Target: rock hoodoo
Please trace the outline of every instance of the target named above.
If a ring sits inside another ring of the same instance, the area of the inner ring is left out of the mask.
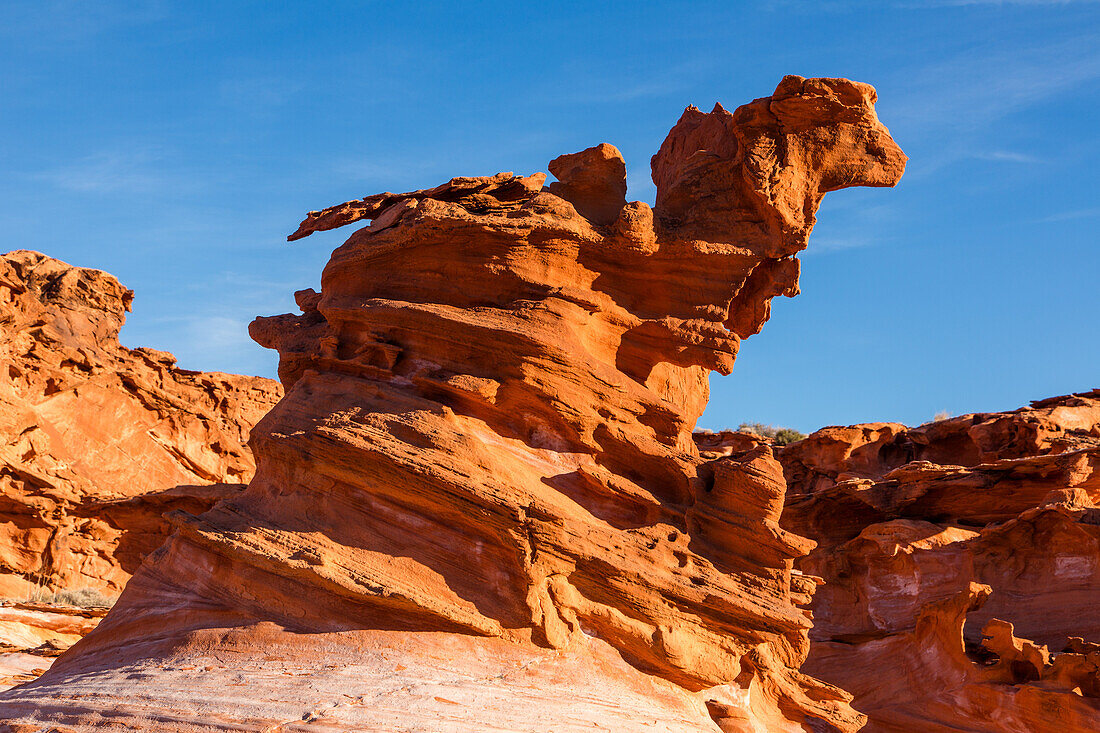
[[[866,732],[987,730],[1068,733],[1100,730],[1100,514],[1100,390],[1044,400],[1013,412],[966,415],[913,428],[887,423],[825,428],[780,452],[790,486],[782,525],[819,543],[797,566],[826,581],[813,600],[815,625],[806,671],[854,693],[853,706],[870,716]]]
[[[116,595],[147,553],[159,546],[172,530],[161,514],[176,509],[199,513],[240,490],[253,475],[254,463],[246,442],[249,428],[280,398],[281,388],[271,380],[218,373],[200,373],[177,368],[171,354],[146,348],[128,349],[117,339],[134,294],[105,272],[72,266],[32,251],[15,251],[0,258],[0,597],[25,599],[34,592],[89,588]]]
[[[763,444],[704,459],[691,435],[706,402],[709,371],[730,372],[742,338],[759,331],[773,296],[797,294],[798,261],[824,193],[848,186],[890,186],[900,178],[906,159],[875,116],[873,88],[845,80],[786,77],[773,95],[729,111],[688,108],[652,160],[657,206],[625,202],[622,157],[608,144],[554,160],[558,182],[544,188],[544,175],[459,178],[430,190],[372,196],[311,214],[291,239],[361,220],[372,220],[332,254],[320,290],[296,294],[303,314],[256,319],[250,330],[257,342],[278,350],[285,397],[251,432],[258,472],[247,489],[200,515],[176,511],[177,533],[145,562],[107,618],[38,681],[0,695],[0,713],[19,731],[139,724],[148,729],[426,731],[527,730],[812,731],[855,731],[863,722],[844,692],[798,671],[808,650],[809,602],[818,582],[791,568],[814,544],[779,527],[785,492],[781,465]]]

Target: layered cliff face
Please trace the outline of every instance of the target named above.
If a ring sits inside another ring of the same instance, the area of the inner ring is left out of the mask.
[[[488,730],[853,731],[863,723],[843,691],[800,673],[812,624],[805,608],[817,584],[791,567],[813,544],[779,527],[786,487],[771,447],[745,443],[700,455],[691,430],[706,404],[708,371],[730,372],[741,341],[767,321],[771,297],[797,294],[798,261],[824,193],[847,186],[893,186],[906,160],[875,116],[873,88],[844,80],[786,77],[774,93],[734,111],[687,109],[652,160],[657,206],[625,201],[625,166],[617,150],[605,144],[550,162],[558,181],[544,188],[545,175],[457,178],[430,190],[372,196],[311,214],[291,239],[361,220],[372,220],[332,254],[319,292],[296,293],[303,314],[256,319],[250,330],[257,342],[279,350],[286,396],[251,434],[259,468],[248,489],[199,516],[177,511],[178,533],[148,559],[107,619],[38,682],[3,695],[0,711],[30,731],[55,723],[79,727],[142,723],[156,729],[471,731]]]
[[[73,266],[31,251],[15,251],[0,258],[0,597],[24,598],[41,591],[89,588],[116,595],[144,557],[170,535],[170,526],[160,515],[169,510],[205,511],[218,500],[240,491],[253,474],[255,464],[245,444],[249,428],[282,396],[278,383],[260,378],[176,369],[172,355],[150,349],[127,349],[117,339],[134,294],[107,273]]]
[[[826,428],[783,450],[781,456],[790,486],[782,526],[819,541],[818,547],[798,563],[801,570],[826,579],[813,602],[815,624],[806,670],[855,694],[853,706],[870,716],[867,731],[985,730],[1066,733],[1100,728],[1100,543],[1100,390],[1041,401],[1015,412],[967,415],[914,428],[885,423]]]
[[[57,656],[91,631],[107,613],[107,607],[87,608],[40,603],[29,603],[5,601],[0,606],[0,689],[6,689],[34,679],[46,671]]]

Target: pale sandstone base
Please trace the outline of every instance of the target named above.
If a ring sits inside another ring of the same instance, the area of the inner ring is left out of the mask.
[[[78,656],[59,674],[0,693],[0,730],[6,733],[74,732],[101,728],[172,732],[224,730],[289,733],[293,731],[412,731],[428,733],[507,732],[558,733],[605,731],[659,733],[719,732],[705,704],[715,698],[733,706],[748,700],[748,692],[729,687],[693,693],[628,666],[611,647],[593,638],[566,651],[541,651],[496,640],[444,633],[380,631],[298,635],[284,632],[271,624],[261,624],[249,630],[208,630],[192,634],[185,649],[161,662],[135,662],[115,667]],[[763,730],[746,721],[726,730]]]

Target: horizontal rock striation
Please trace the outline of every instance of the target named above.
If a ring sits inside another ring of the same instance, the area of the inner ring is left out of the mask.
[[[1039,401],[1014,412],[966,415],[913,428],[884,423],[826,428],[780,452],[790,486],[782,526],[818,541],[818,547],[797,564],[805,572],[826,579],[813,602],[815,622],[806,670],[855,694],[853,705],[871,718],[866,731],[1012,730],[1041,732],[1093,731],[1100,723],[1100,567],[1100,390]]]
[[[34,679],[50,667],[54,658],[92,630],[107,613],[107,607],[89,608],[40,603],[7,602],[0,603],[0,689],[6,689]]]
[[[775,93],[732,111],[687,109],[652,160],[657,205],[625,201],[625,166],[617,149],[605,144],[551,162],[558,181],[545,188],[543,175],[458,178],[431,190],[372,196],[311,214],[292,237],[370,219],[331,255],[319,292],[297,292],[302,314],[257,319],[249,330],[258,343],[278,350],[286,396],[251,433],[258,471],[248,488],[200,515],[174,513],[179,532],[148,558],[108,618],[38,681],[0,696],[0,713],[19,721],[19,731],[141,724],[151,729],[482,731],[486,730],[855,731],[863,723],[844,692],[798,671],[808,649],[808,603],[818,583],[791,568],[814,544],[778,526],[786,492],[781,467],[769,445],[725,445],[703,457],[691,433],[706,404],[708,373],[731,371],[742,338],[760,331],[773,296],[797,294],[798,261],[823,194],[842,187],[894,185],[906,160],[874,113],[875,90],[846,80],[786,77]],[[192,711],[179,708],[183,699],[205,701]]]
[[[0,258],[0,597],[24,598],[41,591],[89,588],[116,595],[146,554],[160,545],[172,530],[161,515],[169,510],[204,511],[219,500],[240,491],[253,474],[254,462],[246,444],[249,428],[279,399],[282,388],[270,379],[180,370],[170,354],[146,348],[130,349],[119,345],[118,336],[134,294],[105,272],[73,266],[31,251],[14,251]]]

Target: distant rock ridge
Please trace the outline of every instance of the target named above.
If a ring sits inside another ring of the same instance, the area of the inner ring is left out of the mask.
[[[691,432],[707,401],[708,372],[730,373],[741,342],[768,320],[771,297],[797,294],[798,263],[824,193],[849,186],[891,186],[907,161],[875,114],[873,88],[845,80],[786,77],[773,94],[732,111],[687,109],[652,160],[657,206],[625,201],[623,157],[606,143],[552,162],[558,181],[545,188],[545,175],[456,178],[434,189],[369,197],[311,213],[291,238],[370,219],[332,254],[319,291],[295,294],[303,313],[256,319],[249,331],[260,344],[278,350],[285,397],[251,432],[258,470],[248,488],[201,514],[174,512],[178,533],[145,561],[108,617],[37,682],[0,694],[1,730],[93,729],[137,725],[147,730],[564,731],[855,731],[863,724],[845,692],[798,671],[808,650],[809,602],[818,582],[791,567],[814,544],[778,526],[786,492],[781,468],[770,445],[719,446],[711,458],[701,455]]]
[[[269,379],[178,369],[171,354],[147,348],[129,349],[118,344],[119,335],[134,294],[105,272],[76,267],[36,252],[22,250],[0,255],[0,597],[24,600],[36,592],[89,588],[116,595],[147,554],[164,542],[172,528],[160,515],[169,510],[205,511],[220,499],[240,491],[253,474],[254,462],[246,444],[249,428],[281,397],[281,386]]]
[[[867,732],[984,730],[1071,733],[1100,730],[1100,488],[1100,389],[1038,401],[1012,412],[970,414],[909,428],[892,422],[824,428],[779,452],[789,485],[781,526],[817,541],[817,546],[797,567],[826,581],[813,600],[815,624],[806,671],[854,693],[853,706],[869,716]]]

